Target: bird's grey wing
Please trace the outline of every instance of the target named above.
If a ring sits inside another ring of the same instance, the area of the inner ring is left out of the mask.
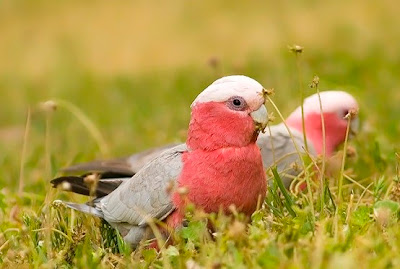
[[[301,159],[305,151],[305,145],[302,134],[296,130],[292,129],[290,130],[292,135],[290,135],[285,125],[282,123],[270,127],[270,129],[267,128],[265,134],[260,134],[257,143],[260,147],[263,160],[264,167],[268,168],[273,165],[277,165],[278,172],[279,172],[286,187],[288,187],[293,178],[302,170],[294,168],[296,165],[301,168]],[[310,154],[314,155],[315,151],[312,144],[308,143]]]
[[[130,170],[136,173],[141,169],[149,162],[154,159],[158,156],[165,151],[173,148],[179,145],[181,145],[177,143],[173,143],[175,144],[170,144],[159,147],[152,148],[132,155],[127,158],[126,159],[126,163],[127,162],[130,168]]]
[[[82,172],[86,173],[83,177],[90,173],[97,173],[101,175],[101,178],[113,178],[123,176],[131,176],[136,173],[149,162],[166,150],[174,147],[179,144],[169,144],[164,146],[152,148],[132,155],[131,156],[107,160],[98,160],[90,162],[75,165],[62,169],[63,172],[70,173],[78,173]]]
[[[149,218],[155,218],[162,220],[175,209],[171,199],[171,192],[173,187],[176,183],[183,166],[181,158],[183,153],[188,150],[186,144],[182,144],[164,152],[146,165],[136,174],[128,180],[123,182],[120,186],[111,193],[95,202],[97,208],[100,208],[104,215],[104,219],[111,223],[126,223],[140,226],[146,224]]]

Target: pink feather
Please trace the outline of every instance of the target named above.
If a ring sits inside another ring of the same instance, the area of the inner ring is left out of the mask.
[[[253,121],[247,112],[230,110],[224,103],[209,102],[197,104],[192,110],[192,115],[188,135],[187,144],[190,150],[182,156],[183,169],[178,181],[179,187],[184,187],[188,189],[187,199],[207,212],[216,212],[221,209],[227,213],[230,205],[235,205],[238,210],[248,215],[252,214],[256,209],[259,200],[264,201],[267,185],[260,150],[255,143],[257,135]],[[183,213],[185,202],[181,195],[174,193],[173,200],[178,212],[172,215],[172,223],[178,223]]]

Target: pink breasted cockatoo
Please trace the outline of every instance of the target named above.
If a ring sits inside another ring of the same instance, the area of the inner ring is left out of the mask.
[[[286,126],[282,123],[271,126],[258,136],[257,143],[260,148],[265,169],[276,163],[280,175],[287,188],[293,179],[301,170],[292,167],[301,167],[300,156],[305,153],[305,144],[303,138],[301,109],[299,106],[285,121],[292,134],[293,140]],[[137,172],[148,162],[167,149],[174,147],[179,144],[171,144],[162,147],[154,148],[123,158],[85,163],[66,168],[64,172],[80,172],[85,171],[98,174],[101,179],[98,183],[95,195],[100,196],[106,195],[116,188],[119,184]],[[336,148],[344,141],[347,127],[347,121],[344,117],[352,110],[358,110],[358,104],[354,97],[345,91],[323,91],[320,95],[324,117],[326,144],[326,156],[330,157]],[[305,124],[309,154],[313,156],[322,153],[323,142],[321,112],[318,94],[314,94],[304,100],[303,106],[304,110]],[[64,182],[70,182],[73,191],[86,195],[90,195],[84,181],[84,176],[65,176],[54,180],[54,185],[58,185]],[[355,132],[358,128],[358,117],[352,117],[350,130]]]
[[[312,157],[323,153],[323,132],[321,115],[320,98],[321,100],[325,131],[325,153],[326,157],[331,157],[339,145],[344,142],[346,134],[348,122],[346,115],[352,111],[358,111],[359,107],[355,98],[349,93],[342,91],[325,91],[320,93],[320,97],[316,93],[305,99],[303,104],[304,118],[304,122],[307,140],[308,152],[306,153],[303,133],[301,107],[296,108],[285,120],[287,127],[282,123],[276,125],[270,126],[270,134],[268,130],[259,136],[257,142],[261,149],[264,167],[269,167],[276,163],[280,175],[286,187],[288,188],[292,180],[298,175],[301,170],[292,167],[302,167],[300,159],[302,154],[308,154]],[[359,121],[357,115],[351,117],[350,128],[350,134],[355,134],[358,130]]]
[[[268,117],[265,105],[264,90],[261,84],[247,76],[227,76],[217,80],[200,93],[191,105],[191,117],[186,144],[182,144],[167,150],[145,165],[132,177],[124,181],[117,187],[106,195],[85,204],[65,203],[71,208],[103,218],[120,232],[126,242],[134,246],[152,234],[148,222],[151,218],[164,221],[172,228],[179,226],[183,218],[185,205],[187,200],[207,212],[227,211],[232,204],[241,212],[250,216],[257,208],[258,203],[265,198],[267,185],[260,150],[255,143],[259,132],[267,125]],[[184,188],[187,192],[184,198],[177,192],[177,188]]]

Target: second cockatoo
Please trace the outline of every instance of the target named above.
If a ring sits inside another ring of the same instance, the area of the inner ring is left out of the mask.
[[[206,212],[218,212],[222,210],[228,213],[231,205],[235,206],[238,211],[250,216],[265,197],[267,185],[260,150],[255,144],[260,130],[265,128],[268,116],[265,105],[264,90],[260,83],[246,76],[228,76],[217,80],[198,95],[191,106],[191,116],[186,143],[172,148],[165,151],[139,169],[134,176],[124,181],[105,195],[85,204],[65,203],[71,208],[103,218],[120,232],[126,242],[135,247],[142,239],[153,237],[149,223],[155,219],[164,222],[171,228],[177,228],[183,220],[185,207],[188,201]],[[76,187],[72,181],[64,184],[70,184],[72,191]],[[185,196],[179,190],[185,189]],[[90,187],[86,186],[86,191],[89,192]],[[53,184],[58,184],[56,179]],[[83,185],[78,187],[85,189]]]
[[[266,168],[276,164],[284,185],[288,188],[291,182],[301,171],[301,155],[306,154],[312,157],[323,154],[323,147],[324,143],[323,134],[323,123],[325,128],[325,157],[331,157],[339,145],[343,143],[346,137],[348,122],[347,115],[354,111],[358,111],[359,106],[355,98],[350,94],[344,91],[325,91],[318,94],[314,94],[306,98],[303,103],[304,119],[304,124],[307,140],[308,152],[306,152],[306,145],[304,141],[301,107],[296,108],[285,120],[286,125],[282,123],[276,125],[270,126],[269,130],[259,136],[257,143],[260,147],[262,152],[263,162]],[[355,134],[358,130],[359,121],[357,115],[353,115],[350,119],[349,134]]]

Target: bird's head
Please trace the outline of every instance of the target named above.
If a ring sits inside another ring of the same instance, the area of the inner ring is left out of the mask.
[[[357,115],[359,107],[357,102],[351,94],[343,91],[325,91],[320,93],[320,100],[319,98],[317,93],[305,99],[303,105],[305,126],[307,139],[311,141],[318,154],[322,153],[323,145],[322,123],[321,114],[323,114],[325,128],[326,144],[326,153],[329,157],[340,143],[341,144],[345,140],[348,122],[350,119],[350,127],[349,134],[354,135],[358,130],[359,121]],[[299,106],[287,119],[286,121],[289,126],[302,132],[302,122],[301,109]],[[321,98],[322,112],[321,111],[320,101]]]
[[[253,79],[242,75],[236,75],[223,77],[215,81],[196,97],[191,106],[192,111],[187,142],[188,146],[192,149],[214,150],[219,148],[228,147],[241,147],[255,142],[259,131],[265,127],[268,121],[267,111],[265,105],[264,89],[262,85]]]

